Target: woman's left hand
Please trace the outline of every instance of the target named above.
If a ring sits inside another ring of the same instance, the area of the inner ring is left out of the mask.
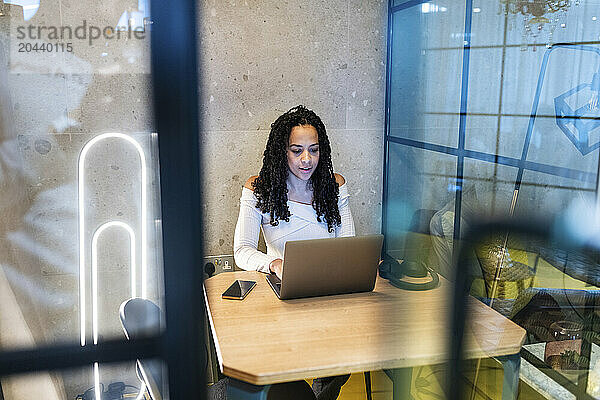
[[[275,273],[280,280],[282,278],[283,260],[281,259],[275,259],[269,264],[269,268],[270,272]]]

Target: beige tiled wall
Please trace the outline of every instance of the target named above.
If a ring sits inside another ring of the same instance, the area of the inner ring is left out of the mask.
[[[247,178],[259,172],[271,123],[282,113],[295,105],[303,104],[315,111],[325,123],[331,141],[334,170],[346,177],[351,195],[351,206],[358,234],[380,232],[382,183],[387,2],[380,0],[365,2],[356,0],[310,1],[228,1],[206,0],[200,3],[201,20],[200,67],[202,84],[200,88],[201,103],[203,156],[204,229],[207,254],[231,254],[241,188]]]

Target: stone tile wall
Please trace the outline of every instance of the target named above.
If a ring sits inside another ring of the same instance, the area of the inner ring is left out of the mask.
[[[350,0],[288,2],[274,1],[229,1],[207,0],[200,3],[201,23],[200,49],[202,138],[203,150],[205,237],[207,255],[231,254],[241,188],[248,177],[258,174],[271,123],[281,114],[296,105],[303,104],[317,113],[322,119],[328,131],[332,147],[334,170],[346,177],[351,195],[351,206],[358,234],[376,233],[380,232],[382,183],[387,3],[380,0],[365,2]]]

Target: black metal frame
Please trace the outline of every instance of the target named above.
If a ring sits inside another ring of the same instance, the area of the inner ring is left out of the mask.
[[[197,66],[196,3],[192,0],[171,0],[168,5],[158,0],[152,0],[152,80],[154,92],[154,112],[159,146],[165,294],[166,331],[162,335],[138,340],[112,340],[82,347],[77,343],[0,352],[0,376],[47,370],[54,370],[89,365],[95,362],[113,362],[158,357],[165,361],[169,372],[168,397],[175,399],[196,398],[205,399],[204,385],[197,385],[204,375],[202,322],[204,317],[203,308],[201,262],[202,250],[200,192],[199,130]]]
[[[158,133],[160,170],[164,268],[165,284],[166,337],[163,357],[167,362],[169,373],[169,397],[175,399],[205,398],[197,392],[203,391],[205,385],[195,385],[204,375],[205,362],[201,361],[204,356],[203,348],[204,304],[202,292],[202,256],[199,135],[198,86],[196,17],[197,13],[194,0],[176,0],[168,3],[158,0],[153,0],[151,10],[157,10],[152,30],[152,70],[156,125]]]

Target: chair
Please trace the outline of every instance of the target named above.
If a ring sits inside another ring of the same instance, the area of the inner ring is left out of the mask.
[[[139,298],[132,298],[122,303],[120,307],[120,320],[127,339],[137,339],[157,335],[160,330],[160,308],[150,300]],[[152,400],[162,400],[162,390],[163,386],[162,371],[162,366],[159,360],[145,360],[136,360],[136,371],[140,379],[144,384]]]

